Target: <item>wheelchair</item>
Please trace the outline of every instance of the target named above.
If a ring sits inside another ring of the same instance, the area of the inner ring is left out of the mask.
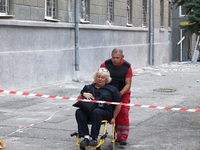
[[[106,120],[102,120],[101,124],[102,123],[104,125],[103,134],[100,138],[99,144],[96,146],[92,146],[80,147],[80,141],[81,137],[80,139],[78,132],[75,132],[71,134],[71,137],[75,136],[77,137],[77,141],[76,145],[81,148],[79,149],[82,150],[86,150],[86,147],[95,148],[97,149],[95,150],[101,150],[101,144],[102,146],[104,142],[106,137],[107,137],[108,133],[107,131],[107,127],[108,121]],[[111,150],[114,150],[115,148],[115,124],[113,124],[112,127],[112,135],[111,146]]]

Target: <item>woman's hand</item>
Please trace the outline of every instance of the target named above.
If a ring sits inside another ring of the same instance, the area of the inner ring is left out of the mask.
[[[90,93],[88,93],[84,92],[83,95],[86,99],[93,100],[94,98],[94,96]]]
[[[110,122],[110,124],[114,124],[115,122],[115,118],[112,118]]]

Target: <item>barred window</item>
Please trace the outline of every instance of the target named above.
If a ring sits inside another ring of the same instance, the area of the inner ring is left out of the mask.
[[[168,27],[172,27],[172,9],[173,5],[172,7],[172,3],[173,2],[169,1],[168,6]]]
[[[81,0],[81,21],[85,22],[83,21],[89,21],[89,11],[90,1],[88,0]]]
[[[143,0],[142,5],[142,20],[143,18],[142,22],[144,23],[142,23],[144,27],[147,27],[147,0]]]
[[[46,5],[45,18],[48,19],[56,19],[57,15],[57,0],[46,0]]]
[[[0,15],[8,15],[9,9],[9,0],[0,0]]]
[[[114,21],[114,0],[107,0],[107,13],[108,17],[107,15],[107,20],[109,23],[113,23]]]
[[[164,25],[164,0],[160,0],[160,26],[163,27]]]
[[[69,19],[68,17],[68,22],[71,23],[73,22],[73,2],[72,4],[73,0],[68,0],[68,13]]]
[[[127,0],[127,22],[128,24],[132,24],[132,0]]]

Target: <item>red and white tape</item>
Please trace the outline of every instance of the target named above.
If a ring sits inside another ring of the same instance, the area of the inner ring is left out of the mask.
[[[9,94],[19,95],[28,96],[32,96],[44,98],[49,98],[60,99],[76,101],[82,101],[87,102],[100,103],[116,105],[131,106],[137,107],[152,108],[158,109],[171,110],[181,111],[196,112],[200,112],[200,110],[196,109],[191,109],[179,108],[167,107],[153,106],[147,105],[133,104],[121,103],[105,101],[92,100],[82,99],[73,98],[67,97],[63,97],[47,95],[38,94],[28,93],[14,91],[0,90],[0,93]]]

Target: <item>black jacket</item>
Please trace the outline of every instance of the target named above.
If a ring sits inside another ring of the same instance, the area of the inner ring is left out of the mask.
[[[81,92],[82,96],[84,92],[92,93],[95,98],[95,100],[107,101],[112,102],[119,102],[119,104],[122,100],[121,96],[117,88],[111,85],[107,84],[104,86],[100,88],[96,88],[95,86],[95,82],[94,84],[86,85],[84,87],[82,91]],[[104,104],[103,110],[104,109],[105,109],[111,112],[113,112],[116,105],[108,104]]]

